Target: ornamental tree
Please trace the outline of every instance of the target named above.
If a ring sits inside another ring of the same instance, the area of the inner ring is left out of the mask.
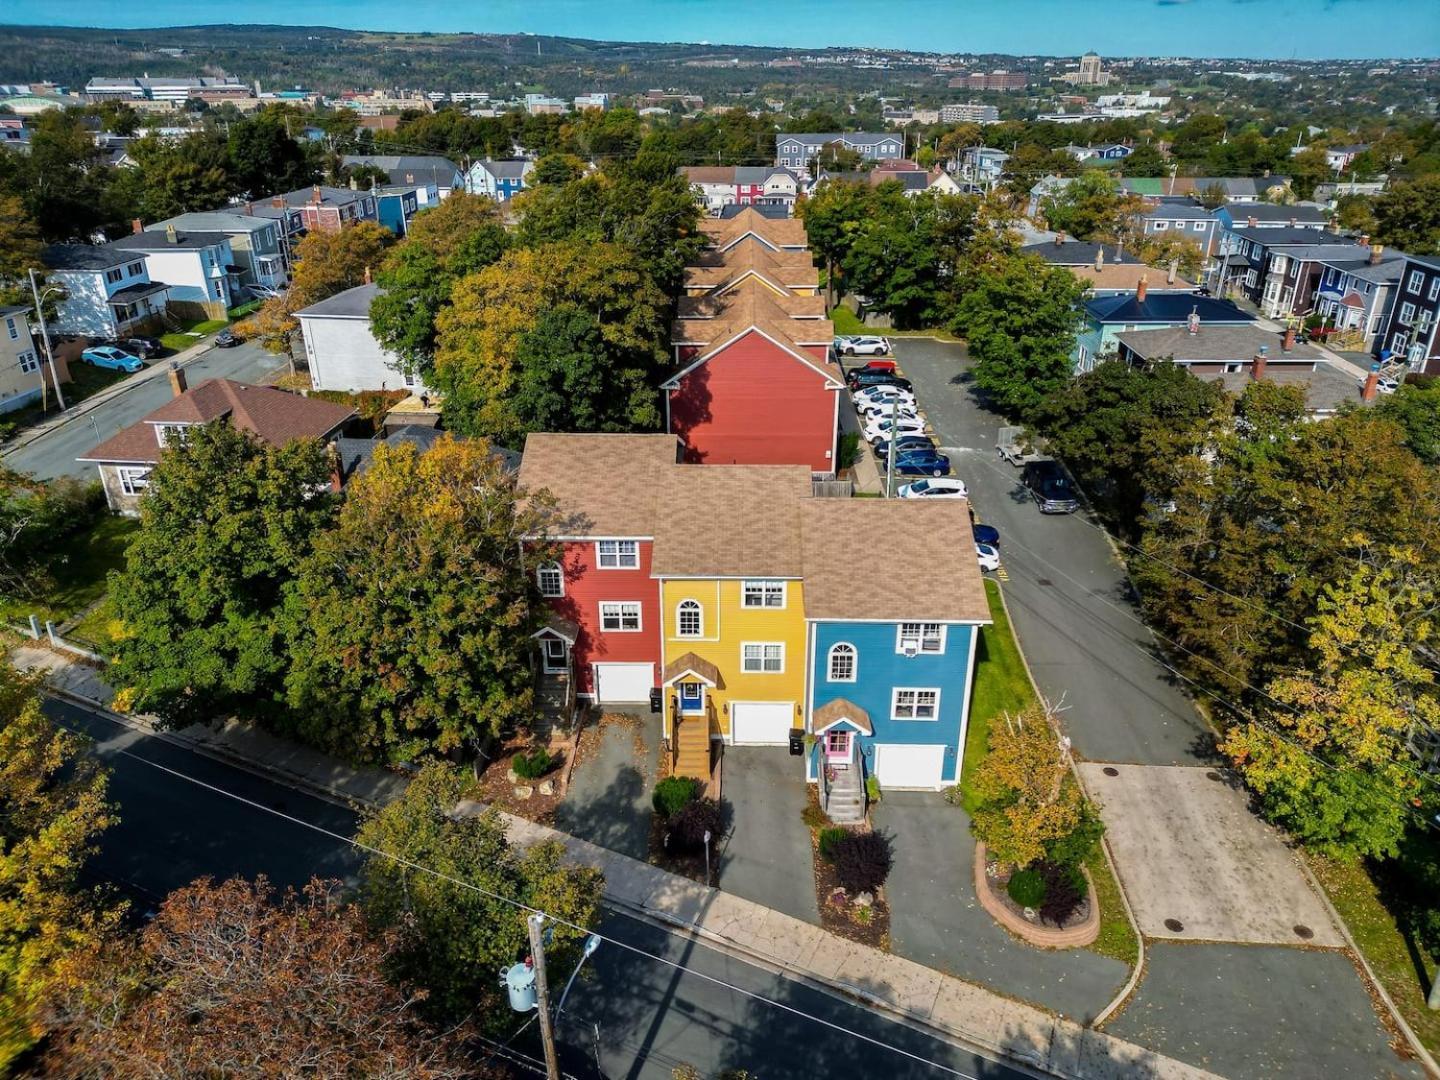
[[[1044,707],[1036,706],[1016,716],[1007,714],[990,729],[988,752],[974,773],[971,794],[975,808],[972,818],[974,834],[985,843],[989,853],[1003,864],[1023,867],[1045,856],[1049,846],[1069,836],[1082,822],[1084,800],[1071,774],[1058,735]]]

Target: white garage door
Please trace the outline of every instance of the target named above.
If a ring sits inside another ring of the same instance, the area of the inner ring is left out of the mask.
[[[790,702],[778,703],[768,702],[764,703],[733,703],[731,707],[732,741],[737,744],[750,745],[785,745],[796,716],[794,704]]]
[[[653,675],[653,665],[649,663],[594,663],[596,698],[599,703],[631,703],[648,701],[649,693],[654,684]]]
[[[875,772],[882,788],[938,789],[943,786],[942,773],[946,748],[942,745],[878,744],[875,748]]]

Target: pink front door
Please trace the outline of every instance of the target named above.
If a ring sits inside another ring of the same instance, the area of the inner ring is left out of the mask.
[[[851,733],[833,730],[825,733],[825,758],[827,765],[837,768],[847,768],[851,759]]]

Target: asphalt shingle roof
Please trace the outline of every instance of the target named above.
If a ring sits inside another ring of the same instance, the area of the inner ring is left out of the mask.
[[[1264,347],[1268,355],[1274,362],[1299,361],[1315,362],[1325,355],[1309,344],[1297,341],[1288,352],[1282,350],[1283,334],[1253,325],[1208,325],[1203,318],[1198,333],[1190,334],[1185,326],[1120,332],[1115,338],[1145,360],[1172,358],[1178,363],[1192,363],[1249,361]]]
[[[344,291],[296,312],[297,317],[368,318],[371,303],[381,292],[380,285],[368,283]]]
[[[1102,323],[1141,323],[1162,322],[1185,323],[1192,312],[1199,314],[1202,323],[1245,323],[1254,321],[1254,317],[1228,301],[1182,293],[1148,292],[1144,301],[1138,301],[1133,293],[1094,298],[1085,304],[1087,315]]]
[[[563,519],[558,531],[565,536],[654,536],[656,503],[680,452],[675,435],[587,434],[532,433],[526,437],[519,474],[519,485],[531,492],[547,490],[556,498]]]
[[[46,267],[55,270],[102,270],[134,261],[134,254],[118,249],[111,245],[70,244],[52,244],[43,251],[42,260]]]
[[[1027,245],[1021,248],[1021,253],[1036,255],[1053,265],[1072,266],[1093,265],[1098,255],[1103,252],[1105,264],[1143,265],[1143,261],[1131,253],[1116,249],[1117,245],[1067,239],[1062,242],[1046,241]]]

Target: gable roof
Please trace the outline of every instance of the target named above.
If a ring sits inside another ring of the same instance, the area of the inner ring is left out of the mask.
[[[1178,363],[1247,362],[1265,347],[1270,361],[1281,364],[1287,361],[1314,362],[1326,355],[1307,343],[1296,341],[1289,351],[1282,351],[1283,333],[1265,329],[1253,323],[1240,325],[1209,325],[1202,318],[1199,329],[1194,335],[1184,326],[1127,331],[1117,334],[1116,339],[1145,361],[1171,357]]]
[[[828,620],[915,620],[977,623],[990,621],[989,607],[977,561],[969,556],[974,544],[967,500],[887,500],[822,498],[809,500],[801,506],[806,618]],[[906,568],[904,573],[855,574],[854,551],[883,551],[890,565]]]
[[[367,165],[383,170],[387,173],[392,184],[411,183],[434,183],[438,186],[452,187],[461,171],[453,161],[438,155],[344,155],[343,162],[346,166]]]
[[[1303,245],[1325,247],[1336,249],[1336,255],[1342,255],[1347,251],[1354,253],[1351,257],[1358,257],[1361,252],[1368,254],[1368,248],[1363,248],[1352,238],[1315,229],[1283,226],[1273,227],[1251,227],[1239,225],[1228,230],[1231,235],[1251,241],[1267,248]]]
[[[176,228],[173,242],[168,231],[143,231],[111,241],[110,246],[120,250],[138,251],[144,253],[171,252],[181,250],[194,251],[227,244],[230,238],[223,232],[183,231]]]
[[[1147,288],[1153,292],[1160,291],[1193,293],[1195,284],[1177,275],[1173,282],[1168,279],[1168,271],[1130,264],[1114,265],[1107,263],[1098,272],[1093,265],[1078,265],[1064,267],[1078,280],[1089,286],[1094,292],[1106,292],[1118,290],[1135,290],[1141,276],[1147,276]]]
[[[775,250],[754,239],[741,241],[724,252],[708,251],[701,254],[694,263],[685,268],[683,282],[686,288],[716,288],[753,272],[783,290],[800,289],[819,289],[818,271],[809,252],[791,249]]]
[[[1255,318],[1228,301],[1182,293],[1148,292],[1144,301],[1138,301],[1134,293],[1093,298],[1085,303],[1087,316],[1101,323],[1185,323],[1192,312],[1198,314],[1202,323],[1250,323]]]
[[[726,251],[748,235],[752,235],[771,248],[805,248],[809,244],[803,221],[791,218],[771,218],[755,211],[753,207],[746,207],[743,211],[730,218],[709,218],[700,220],[699,227],[718,251]]]
[[[1306,410],[1312,414],[1333,412],[1346,402],[1364,404],[1358,380],[1331,363],[1322,360],[1312,371],[1308,367],[1297,370],[1281,365],[1268,366],[1263,380],[1282,386],[1296,386],[1304,391]],[[1253,381],[1249,372],[1240,371],[1210,377],[1212,381],[1218,381],[1228,392],[1239,395]]]
[[[47,268],[54,270],[102,270],[134,261],[135,255],[107,244],[97,245],[78,243],[49,244],[42,253],[42,261]]]
[[[523,159],[503,159],[497,160],[486,159],[476,162],[476,167],[482,169],[496,179],[523,179],[533,168],[533,162]]]
[[[295,312],[296,318],[315,317],[369,319],[370,304],[382,291],[379,285],[372,283],[366,283],[341,292],[299,311]]]
[[[841,722],[849,722],[860,734],[873,735],[873,725],[867,711],[844,698],[835,698],[812,711],[810,732],[817,734]]]
[[[804,351],[802,345],[829,345],[834,339],[833,322],[823,318],[799,318],[784,306],[786,299],[752,278],[740,282],[730,289],[703,297],[711,303],[696,312],[709,317],[677,317],[672,327],[672,344],[698,345],[708,350],[729,341],[747,329],[758,328],[784,347],[794,349],[828,374],[838,377],[839,373],[828,359],[820,359]]]
[[[1093,265],[1099,255],[1103,254],[1104,264],[1116,264],[1142,266],[1143,261],[1130,252],[1118,249],[1116,245],[1090,241],[1081,241],[1067,238],[1061,241],[1052,240],[1029,244],[1022,247],[1020,253],[1037,255],[1051,265],[1068,266]]]
[[[1330,212],[1319,207],[1298,204],[1284,205],[1256,201],[1230,204],[1217,209],[1224,210],[1236,224],[1245,224],[1252,218],[1259,222],[1327,224],[1332,216]]]
[[[179,230],[228,234],[234,232],[254,232],[276,227],[274,220],[238,210],[232,211],[188,212],[145,226],[147,232],[163,232],[171,224]]]
[[[76,460],[84,462],[152,463],[158,461],[161,449],[157,442],[154,426],[161,423],[200,424],[221,419],[271,445],[282,446],[296,439],[325,437],[357,414],[347,406],[310,398],[269,387],[246,384],[218,378],[208,380],[169,401]]]
[[[667,481],[679,455],[679,441],[675,435],[651,434],[577,434],[533,433],[526,436],[519,474],[519,486],[529,491],[547,490],[555,497],[562,520],[559,531],[566,536],[629,537],[654,536],[657,499],[669,492]]]
[[[795,578],[802,577],[801,534],[796,502],[810,499],[813,490],[809,465],[691,465],[675,465],[663,486],[663,509],[657,514],[652,572],[656,577],[760,577]],[[673,500],[677,492],[686,496],[682,507]]]
[[[689,320],[714,319],[723,315],[730,291],[754,287],[762,287],[749,278],[728,289],[697,296],[684,296],[677,299],[677,320],[688,326]],[[825,297],[818,295],[791,295],[772,294],[770,298],[791,319],[824,320],[826,315]]]

